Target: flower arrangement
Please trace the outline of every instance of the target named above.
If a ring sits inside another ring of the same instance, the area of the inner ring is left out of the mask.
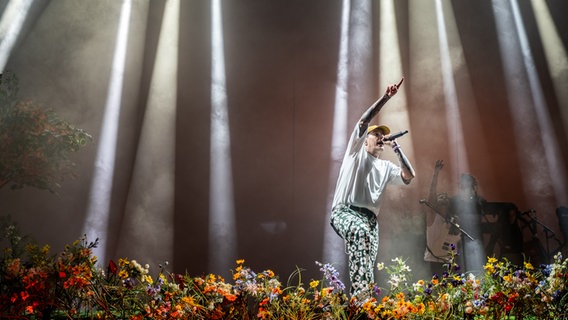
[[[51,255],[49,246],[39,246],[19,235],[16,227],[8,223],[1,224],[0,242],[4,248],[0,261],[0,313],[5,318],[36,319],[42,318],[135,319],[562,319],[568,317],[568,262],[558,253],[551,264],[535,267],[526,261],[522,266],[516,266],[507,261],[488,258],[483,275],[462,274],[453,258],[446,266],[447,271],[428,280],[411,281],[411,271],[402,258],[394,258],[388,266],[381,262],[377,268],[389,276],[384,289],[375,284],[369,287],[372,296],[363,302],[349,298],[336,270],[331,264],[316,262],[322,273],[322,279],[303,282],[300,269],[293,273],[285,284],[270,270],[256,272],[247,267],[244,260],[237,260],[232,280],[228,281],[214,274],[198,277],[167,272],[167,263],[161,264],[153,275],[149,266],[126,258],[110,263],[105,270],[99,268],[91,250],[99,243],[80,239],[69,245],[59,254]],[[453,255],[458,253],[452,248]]]

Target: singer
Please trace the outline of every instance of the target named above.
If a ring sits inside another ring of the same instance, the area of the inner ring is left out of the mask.
[[[376,116],[388,100],[397,93],[403,79],[399,83],[388,87],[384,95],[368,108],[354,127],[344,157],[340,170],[333,201],[330,222],[334,230],[345,242],[345,250],[348,256],[348,263],[351,286],[350,291],[351,297],[362,303],[371,297],[371,286],[374,282],[374,271],[379,245],[379,233],[377,219],[379,212],[381,200],[386,187],[390,183],[400,185],[409,184],[415,176],[415,172],[399,144],[394,140],[388,141],[390,130],[386,125],[369,125],[370,121]],[[384,151],[385,145],[390,145],[399,158],[400,166],[386,160],[380,159],[380,155]]]

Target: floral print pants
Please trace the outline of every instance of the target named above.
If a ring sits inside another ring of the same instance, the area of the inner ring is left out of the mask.
[[[351,286],[350,292],[351,296],[356,296],[358,300],[362,301],[369,296],[369,284],[374,283],[374,268],[378,250],[379,240],[379,234],[376,216],[370,212],[365,213],[354,210],[348,206],[338,206],[332,211],[331,218],[331,224],[338,235],[344,239],[345,243],[345,249],[348,256],[348,263]]]

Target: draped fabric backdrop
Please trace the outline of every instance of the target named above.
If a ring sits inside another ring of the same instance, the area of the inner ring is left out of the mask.
[[[2,69],[18,75],[20,96],[52,108],[68,121],[92,134],[95,141],[73,155],[77,177],[64,182],[56,195],[37,189],[0,190],[0,214],[11,215],[25,233],[57,251],[98,223],[104,265],[123,256],[154,267],[167,261],[169,270],[199,275],[214,271],[228,278],[234,258],[242,258],[255,270],[272,269],[285,280],[297,267],[305,270],[305,277],[321,278],[314,262],[324,260],[325,234],[331,231],[327,218],[339,162],[333,158],[332,141],[338,97],[346,101],[346,130],[337,132],[345,140],[361,113],[383,93],[387,85],[406,78],[398,94],[386,105],[375,122],[387,122],[394,131],[409,130],[409,134],[398,139],[417,170],[417,177],[409,187],[389,189],[381,212],[379,261],[389,262],[393,257],[405,257],[416,273],[429,274],[423,259],[426,208],[418,202],[428,195],[435,160],[444,159],[438,190],[454,195],[460,173],[468,172],[479,178],[479,193],[490,202],[513,202],[522,213],[534,208],[534,216],[554,233],[537,228],[539,240],[554,250],[565,240],[555,210],[568,204],[566,163],[568,159],[568,21],[566,0],[449,1],[445,0],[364,1],[288,0],[199,1],[35,0]],[[350,5],[349,29],[342,28],[342,12]],[[226,270],[215,270],[216,259],[229,264]],[[391,150],[384,151],[384,158],[397,162]],[[11,1],[0,1],[0,10],[5,13]],[[345,57],[345,74],[340,74],[339,63]],[[347,56],[342,56],[340,39],[344,39]],[[124,48],[122,61],[117,49]],[[338,92],[342,78],[346,85]],[[217,9],[221,20],[213,18]]]

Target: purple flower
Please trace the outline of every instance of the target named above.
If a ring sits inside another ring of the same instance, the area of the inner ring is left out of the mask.
[[[131,289],[133,289],[135,285],[135,283],[134,279],[130,278],[126,278],[128,279],[123,280],[123,284],[126,288]]]
[[[317,261],[316,260],[316,264],[320,266],[320,270],[324,273],[325,278],[329,281],[331,285],[339,291],[344,291],[345,289],[345,285],[341,282],[339,278],[339,274],[335,268],[330,264],[329,263],[323,264]]]
[[[374,293],[378,296],[380,295],[381,291],[380,287],[376,285],[373,288]]]

